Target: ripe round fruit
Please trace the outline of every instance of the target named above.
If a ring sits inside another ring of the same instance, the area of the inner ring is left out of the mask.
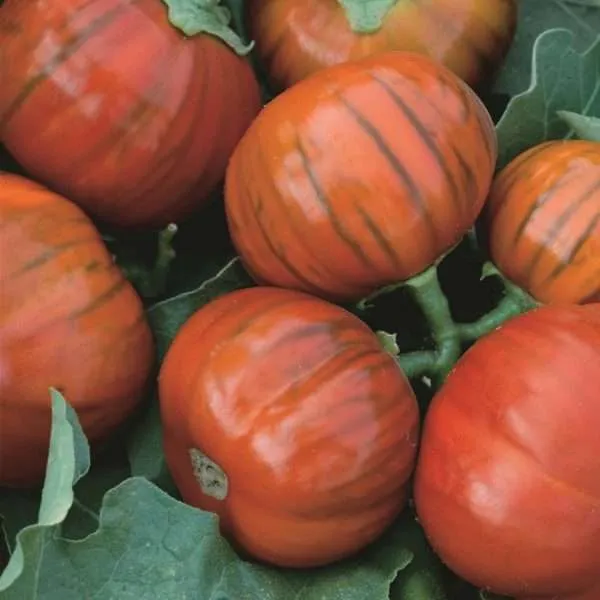
[[[496,162],[496,139],[492,120],[477,96],[453,73],[421,55],[394,52],[326,69],[290,88],[267,105],[245,134],[232,157],[226,176],[226,210],[232,239],[247,269],[258,282],[300,290],[335,301],[357,300],[386,285],[401,282],[425,270],[460,241],[479,214],[489,190]]]
[[[249,0],[247,18],[250,32],[262,62],[274,85],[280,89],[289,87],[313,73],[327,67],[392,50],[412,51],[426,55],[446,66],[472,86],[489,81],[506,55],[514,36],[517,20],[517,4],[515,0],[430,0],[426,2],[411,0],[400,0],[388,2],[371,2],[371,7],[365,8],[366,0]]]
[[[577,303],[600,302],[600,144],[595,141],[549,141],[532,148],[517,157],[500,172],[493,184],[484,214],[491,258],[504,275],[543,303]]]
[[[0,173],[0,376],[0,486],[37,486],[43,479],[47,460],[51,419],[50,386],[59,389],[75,410],[85,433],[94,447],[104,441],[133,411],[142,397],[153,362],[153,342],[140,299],[116,266],[92,223],[77,206],[37,184],[18,176]]]
[[[187,37],[168,22],[166,5],[160,0],[55,0],[51,3],[5,0],[1,8],[0,46],[2,50],[0,69],[0,139],[30,174],[100,219],[122,226],[160,226],[182,219],[203,205],[223,177],[232,150],[260,108],[260,89],[249,63],[218,39],[206,34]]]
[[[159,389],[166,461],[185,502],[219,514],[223,532],[254,557],[280,566],[305,567],[326,564],[354,553],[380,535],[405,506],[415,458],[418,433],[418,407],[412,389],[393,357],[384,350],[375,334],[357,317],[334,305],[299,292],[274,288],[252,288],[227,294],[200,309],[179,331],[160,370]]]
[[[415,501],[419,519],[435,551],[452,570],[474,584],[511,597],[553,600],[594,600],[600,590],[600,406],[600,304],[543,307],[509,321],[494,332],[478,341],[460,360],[432,402],[425,421],[415,481]]]

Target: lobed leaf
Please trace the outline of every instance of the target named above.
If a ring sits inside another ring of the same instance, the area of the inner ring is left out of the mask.
[[[71,508],[74,498],[73,485],[89,471],[90,462],[89,447],[74,411],[57,390],[51,390],[52,404],[52,426],[46,476],[41,498],[37,523],[24,528],[18,534],[16,547],[6,568],[0,576],[0,592],[9,592],[3,596],[8,600],[13,597],[20,600],[38,597],[40,566],[44,559],[47,545],[51,543]]]
[[[534,47],[532,80],[528,90],[513,97],[496,127],[499,145],[499,169],[523,151],[546,140],[569,138],[574,132],[559,115],[559,111],[569,111],[584,115],[600,115],[600,36],[584,53],[575,49],[573,33],[564,29],[555,29],[543,33],[537,40]]]
[[[536,39],[546,31],[558,28],[564,28],[576,33],[573,43],[578,50],[583,50],[594,42],[600,30],[600,13],[597,0],[517,0],[518,14],[518,25],[514,41],[496,82],[495,92],[499,94],[515,95],[527,89],[531,81],[532,71],[531,57]]]
[[[404,538],[414,521],[408,512],[376,543],[359,556],[324,569],[300,570],[278,569],[242,560],[220,534],[216,516],[181,503],[144,478],[134,477],[127,479],[105,494],[101,509],[98,529],[80,541],[62,537],[61,528],[73,504],[73,485],[86,473],[89,466],[89,450],[75,413],[56,391],[53,395],[53,423],[48,470],[40,507],[38,523],[19,532],[17,548],[0,580],[3,600],[82,600],[118,599],[123,600],[187,599],[192,600],[278,600],[286,597],[301,600],[384,600],[389,597],[390,587],[397,574],[411,563],[413,555]]]

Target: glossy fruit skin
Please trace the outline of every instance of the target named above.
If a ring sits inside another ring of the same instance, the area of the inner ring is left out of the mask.
[[[519,599],[593,600],[592,588],[600,592],[600,439],[600,402],[600,304],[583,305],[546,306],[516,318],[482,339],[466,352],[434,399],[426,416],[415,481],[415,499],[418,516],[435,551],[453,571],[475,584]]]
[[[432,0],[426,3],[413,0],[399,0],[386,15],[379,30],[372,33],[354,32],[341,4],[334,0],[249,0],[247,18],[250,34],[256,45],[257,52],[276,89],[285,89],[323,68],[393,50],[417,52],[428,56],[446,66],[473,87],[490,80],[505,57],[514,37],[518,13],[516,0]]]
[[[86,212],[113,224],[131,227],[161,226],[180,220],[203,205],[222,178],[232,150],[260,107],[259,86],[248,62],[215,38],[205,35],[187,39],[167,22],[166,6],[159,0],[57,0],[51,3],[5,0],[0,15],[0,139],[31,175],[83,207]]]
[[[167,354],[159,375],[159,391],[167,464],[185,502],[220,514],[222,530],[252,557],[285,567],[306,567],[326,564],[351,554],[375,539],[404,508],[407,498],[407,482],[413,471],[418,434],[418,406],[408,380],[371,330],[355,316],[338,307],[305,294],[285,289],[256,287],[223,295],[194,314],[178,333]],[[229,494],[221,501],[203,493],[194,475],[188,449],[198,449],[216,463],[228,476]]]
[[[536,146],[519,155],[501,171],[493,183],[485,211],[485,230],[492,260],[507,277],[541,302],[554,304],[600,302],[600,143],[586,141],[551,141]]]
[[[339,301],[360,299],[383,286],[403,281],[421,272],[459,242],[479,214],[489,190],[497,154],[495,132],[488,112],[472,91],[451,72],[421,55],[394,52],[326,69],[292,87],[267,105],[249,128],[231,158],[226,177],[225,203],[231,237],[246,267],[258,282],[305,291],[317,296]]]
[[[51,420],[50,387],[57,388],[74,408],[93,447],[97,447],[126,420],[141,400],[153,362],[153,341],[139,297],[115,265],[93,224],[77,206],[37,184],[18,176],[0,173],[0,355],[0,486],[29,487],[41,484],[46,466]]]

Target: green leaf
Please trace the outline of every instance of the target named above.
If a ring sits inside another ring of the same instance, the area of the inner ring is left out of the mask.
[[[399,573],[411,563],[413,556],[404,541],[407,515],[403,515],[377,542],[355,557],[323,569],[297,570],[276,569],[249,563],[237,559],[231,562],[224,574],[223,584],[212,593],[220,592],[223,598],[234,600],[281,600],[291,598],[297,600],[389,600],[390,586]]]
[[[252,50],[253,44],[245,44],[238,34],[230,26],[231,14],[228,8],[220,4],[220,0],[163,0],[168,9],[168,17],[170,22],[188,37],[194,36],[202,33],[206,33],[218,37],[240,55],[246,55]]]
[[[579,139],[591,141],[600,142],[600,118],[586,116],[568,111],[558,111],[557,114],[572,130]]]
[[[155,336],[159,359],[163,358],[170,344],[180,327],[198,310],[203,306],[220,296],[235,290],[253,286],[254,283],[242,265],[238,257],[229,262],[212,277],[193,290],[178,295],[155,304],[148,310],[147,315]]]
[[[512,98],[496,127],[499,144],[499,155],[498,168],[501,168],[523,151],[546,140],[569,138],[572,134],[571,129],[559,115],[557,111],[571,111],[585,116],[600,114],[600,80],[597,75],[600,70],[600,36],[591,47],[582,53],[576,50],[573,43],[574,37],[570,30],[556,29],[544,33],[537,40],[534,48],[532,81],[528,90]]]
[[[399,0],[338,0],[344,9],[353,32],[366,34],[378,31],[382,25],[383,21],[390,10]]]
[[[590,2],[579,2],[580,6],[575,6],[573,0],[569,2],[565,0],[517,0],[519,17],[517,31],[511,49],[495,84],[495,93],[514,95],[528,89],[532,73],[531,57],[534,45],[539,35],[549,30],[557,28],[566,28],[576,33],[573,44],[580,52],[594,42],[600,30],[600,12],[595,8],[590,8]]]
[[[600,7],[600,0],[564,0],[566,3],[571,4],[593,7],[597,8]]]
[[[189,599],[194,600],[281,600],[288,597],[297,600],[387,600],[391,583],[399,571],[410,564],[413,556],[403,543],[406,517],[401,518],[383,537],[360,556],[323,569],[307,570],[290,570],[276,569],[241,560],[219,533],[216,516],[195,509],[177,501],[143,478],[130,478],[106,494],[100,514],[100,528],[84,540],[75,542],[56,537],[48,538],[37,576],[37,596],[9,594],[5,600],[22,600],[33,598],[48,600],[114,599],[123,600]]]
[[[41,491],[10,489],[1,489],[0,498],[0,511],[6,543],[11,552],[15,549],[18,533],[24,528],[37,522],[38,515],[41,497]]]
[[[159,361],[162,359],[180,327],[200,308],[221,295],[239,289],[255,285],[239,260],[236,256],[217,273],[194,290],[180,294],[156,304],[148,310],[148,318],[154,333]],[[144,476],[156,482],[162,482],[166,487],[170,487],[162,450],[162,433],[158,401],[155,395],[147,410],[141,418],[131,437],[129,447],[129,456],[132,474]]]
[[[131,475],[126,455],[119,463],[103,464],[93,464],[90,472],[75,485],[75,494],[74,503],[61,529],[61,535],[72,540],[84,539],[98,528],[99,514],[105,494]]]
[[[98,513],[105,493],[130,475],[128,459],[122,444],[112,444],[96,454],[94,463],[86,476],[78,480],[74,487],[74,497],[73,504],[61,528],[62,534],[71,539],[81,539],[98,528]],[[42,490],[33,490],[1,489],[0,494],[0,511],[8,547],[14,551],[17,536],[20,530],[37,522]]]
[[[40,504],[37,524],[28,526],[18,534],[16,548],[11,557],[8,565],[0,577],[0,591],[10,591],[10,597],[22,599],[37,597],[33,591],[37,589],[39,568],[44,557],[45,547],[51,541],[70,510],[74,500],[73,485],[88,471],[90,464],[89,448],[75,413],[59,392],[51,389],[52,405],[52,426],[47,471]]]
[[[144,478],[136,477],[127,479],[105,494],[100,512],[98,528],[85,538],[76,541],[64,538],[61,526],[73,504],[73,486],[86,472],[89,466],[89,450],[75,414],[58,393],[53,392],[53,417],[48,470],[39,513],[39,523],[26,528],[18,535],[18,547],[0,580],[3,600],[69,600],[117,598],[121,600],[167,599],[280,600],[287,597],[297,600],[388,600],[391,584],[400,572],[412,563],[413,553],[406,533],[414,522],[409,510],[377,541],[357,556],[324,569],[300,570],[278,569],[242,560],[220,534],[216,516],[180,503]]]

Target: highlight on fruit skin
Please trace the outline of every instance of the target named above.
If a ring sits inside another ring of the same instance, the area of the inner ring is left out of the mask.
[[[357,317],[337,306],[299,292],[275,288],[254,287],[224,295],[201,308],[181,327],[168,351],[159,375],[159,391],[165,455],[169,469],[185,503],[219,514],[222,532],[241,550],[256,559],[283,567],[310,567],[328,564],[353,554],[377,538],[406,507],[417,448],[419,424],[418,405],[408,380],[374,333]]]
[[[0,487],[39,487],[43,482],[48,454],[51,420],[50,387],[59,390],[75,410],[93,450],[97,451],[130,417],[143,398],[154,361],[154,345],[141,300],[115,264],[93,223],[74,203],[23,177],[0,172],[0,376]]]
[[[358,300],[387,285],[403,281],[428,269],[463,238],[480,214],[492,180],[497,156],[497,143],[492,119],[480,99],[457,76],[427,57],[411,53],[392,52],[326,69],[288,89],[268,104],[246,132],[232,156],[226,175],[225,204],[231,238],[246,268],[259,283],[296,289],[337,301]]]
[[[2,5],[0,80],[0,140],[30,175],[74,202],[95,218],[116,226],[136,228],[158,228],[183,220],[207,204],[224,177],[226,166],[235,145],[261,107],[260,87],[247,57],[240,56],[219,38],[203,33],[189,37],[169,22],[165,4],[176,4],[175,0],[64,0],[53,2],[51,11],[45,2],[5,0]],[[204,10],[223,10],[207,6]]]
[[[483,231],[493,262],[508,279],[525,290],[540,302],[555,304],[600,302],[600,144],[592,141],[569,140],[544,142],[520,154],[500,172],[493,182],[483,215]]]
[[[600,387],[600,304],[545,306],[513,319],[477,342],[465,353],[434,398],[425,417],[414,487],[415,506],[420,522],[436,554],[455,573],[476,586],[520,600],[595,600],[600,590],[600,465],[597,459],[600,448],[600,405],[597,398]]]
[[[366,0],[250,0],[247,4],[246,19],[250,36],[256,44],[256,51],[272,86],[277,90],[283,90],[324,68],[390,51],[408,51],[423,54],[446,66],[471,86],[476,88],[492,80],[503,62],[513,41],[517,23],[518,7],[516,0],[430,0],[426,2],[411,0]]]

